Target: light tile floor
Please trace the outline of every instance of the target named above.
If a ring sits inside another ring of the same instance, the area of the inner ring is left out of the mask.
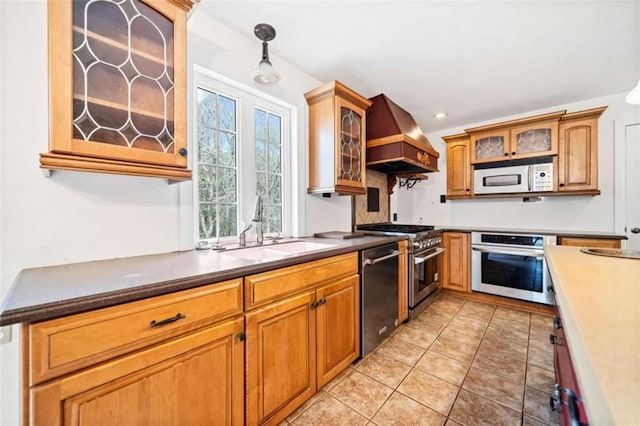
[[[348,368],[285,420],[282,424],[305,425],[492,425],[557,425],[559,420],[556,413],[550,411],[548,402],[554,385],[553,352],[548,337],[552,329],[552,316],[539,315],[442,294],[418,316],[396,330],[395,334],[367,357]]]

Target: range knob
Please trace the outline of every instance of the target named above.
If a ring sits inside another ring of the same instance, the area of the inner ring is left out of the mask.
[[[412,247],[415,249],[419,249],[421,246],[419,241],[415,241],[412,243]]]

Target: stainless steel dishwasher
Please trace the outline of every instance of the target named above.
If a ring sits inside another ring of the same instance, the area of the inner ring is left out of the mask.
[[[393,243],[361,251],[361,350],[361,356],[365,356],[375,349],[398,325],[398,265],[400,253],[397,249],[397,243]]]

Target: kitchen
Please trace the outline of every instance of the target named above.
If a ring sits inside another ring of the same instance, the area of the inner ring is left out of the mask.
[[[612,15],[600,21],[615,22],[625,35],[616,40],[628,62],[620,63],[618,56],[606,56],[599,65],[609,69],[598,77],[617,84],[588,97],[546,98],[534,106],[526,102],[501,109],[497,107],[491,115],[470,117],[456,124],[433,124],[431,110],[420,114],[410,105],[405,105],[424,128],[431,143],[441,155],[440,170],[409,190],[397,187],[391,199],[391,213],[398,213],[397,222],[457,227],[556,229],[624,234],[624,178],[618,165],[626,159],[617,148],[620,144],[620,124],[638,119],[638,107],[624,103],[624,98],[639,76],[637,39],[628,34],[638,34],[637,2],[615,4]],[[186,183],[168,185],[166,180],[114,175],[67,172],[56,172],[46,180],[38,167],[38,155],[46,151],[49,132],[47,94],[47,7],[44,1],[2,2],[0,11],[2,22],[1,66],[2,90],[2,178],[1,249],[2,294],[4,299],[20,269],[187,250],[194,246],[192,226],[185,218],[191,216]],[[476,126],[559,110],[579,111],[607,105],[607,109],[599,120],[599,196],[546,197],[540,202],[524,202],[520,199],[457,200],[440,203],[440,196],[446,193],[446,146],[441,138]],[[306,195],[307,106],[302,94],[325,83],[272,53],[272,61],[283,77],[280,83],[263,90],[297,108],[296,133],[298,142],[291,156],[298,159],[292,173],[299,186],[293,200],[292,232],[296,237],[329,230],[351,231],[351,197]],[[240,31],[201,12],[205,5],[198,5],[188,23],[189,71],[192,64],[199,64],[250,86],[249,75],[259,59],[259,44],[251,32],[256,22],[269,21],[281,32],[284,28],[270,13],[251,20],[251,25]],[[2,424],[18,424],[20,392],[19,378],[20,352],[18,327],[14,326],[12,343],[0,346]],[[376,80],[360,86],[361,73],[338,75],[332,72],[327,80],[338,78],[369,97],[389,89]],[[592,23],[576,34],[587,39],[597,37],[599,25]],[[269,47],[276,52],[286,33],[280,32]],[[559,72],[554,65],[552,72],[540,72],[551,83]],[[455,97],[459,107],[466,103],[468,89]],[[357,4],[348,11],[363,13]],[[526,81],[535,91],[536,79]],[[627,73],[611,76],[608,71]],[[558,16],[571,15],[565,9]],[[477,95],[491,97],[488,91]],[[557,86],[543,90],[551,93]],[[489,90],[502,88],[494,84]]]

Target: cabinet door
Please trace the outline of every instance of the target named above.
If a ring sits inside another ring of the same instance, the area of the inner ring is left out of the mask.
[[[575,120],[560,123],[559,150],[558,175],[558,191],[598,191],[598,164],[597,128],[598,118]]]
[[[471,135],[471,164],[508,160],[510,154],[509,151],[510,144],[509,139],[509,130],[498,130],[489,132],[475,134]]]
[[[158,425],[209,424],[214,425],[244,424],[244,397],[243,374],[244,345],[237,336],[243,331],[244,319],[238,318],[132,354],[31,389],[30,399],[31,403],[29,425],[118,425],[122,426],[147,424]]]
[[[317,290],[316,300],[318,301],[317,316],[317,385],[319,389],[351,364],[360,355],[360,308],[359,275],[354,275],[321,288]]]
[[[144,164],[186,168],[186,8],[192,3],[167,0],[130,1],[122,5],[115,1],[88,2],[84,1],[57,1],[49,0],[49,52],[51,112],[50,152],[59,154],[115,160],[116,162],[94,162],[93,167],[113,173],[118,173],[117,161],[136,162],[138,169]]]
[[[277,424],[316,392],[316,314],[311,302],[315,302],[314,292],[308,292],[267,306],[246,314],[246,329],[247,337],[246,348],[247,424],[254,425],[266,421]]]
[[[468,138],[457,142],[451,142],[447,143],[447,195],[453,197],[458,197],[462,196],[466,197],[471,195],[471,172],[469,146],[470,143]]]
[[[365,190],[365,171],[366,157],[365,143],[366,119],[365,110],[339,97],[336,97],[336,145],[336,187],[342,187],[341,193],[362,194]]]
[[[443,259],[443,288],[456,290],[465,292],[469,292],[470,272],[470,246],[468,233],[450,232],[443,233],[443,246],[446,250]]]
[[[555,155],[558,153],[558,121],[549,121],[512,128],[510,132],[510,149],[509,156],[513,159]]]

